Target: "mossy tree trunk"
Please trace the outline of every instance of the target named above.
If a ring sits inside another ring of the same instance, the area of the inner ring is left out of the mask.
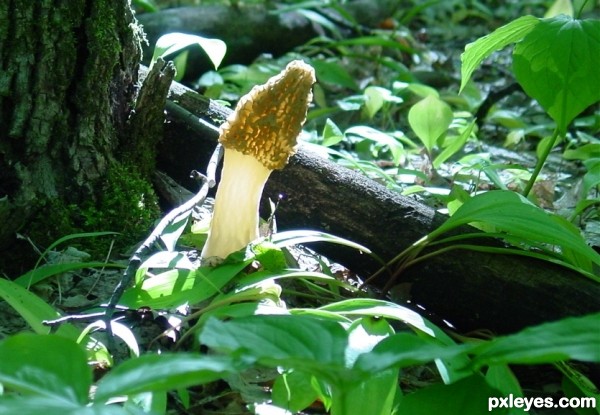
[[[0,0],[0,224],[0,257],[6,259],[16,252],[14,242],[17,232],[27,236],[36,235],[33,242],[43,245],[63,234],[56,226],[61,221],[78,230],[77,221],[85,222],[89,217],[73,215],[79,206],[92,206],[99,201],[106,188],[102,183],[113,166],[118,163],[118,155],[127,139],[127,124],[136,93],[137,74],[141,53],[140,40],[142,36],[131,11],[129,0]],[[58,220],[57,211],[67,207],[71,207],[70,216]]]

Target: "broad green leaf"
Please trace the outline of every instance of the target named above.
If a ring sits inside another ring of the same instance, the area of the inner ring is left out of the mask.
[[[279,376],[275,381],[272,390],[272,395],[273,403],[294,413],[301,411],[317,400],[318,394],[312,386],[312,375],[304,372],[295,370],[290,373],[285,373]]]
[[[449,105],[434,95],[429,95],[411,107],[408,114],[408,119],[410,126],[429,152],[431,152],[437,141],[447,130],[453,119],[453,115],[452,110]]]
[[[506,415],[509,410],[504,407],[499,407],[499,402],[494,401],[493,398],[503,397],[500,392],[490,387],[482,377],[476,374],[450,385],[436,385],[424,388],[402,397],[397,413],[401,414],[436,415],[442,414],[447,415],[481,414],[492,413],[496,415]]]
[[[393,404],[398,382],[398,368],[390,368],[382,371],[374,371],[365,376],[361,376],[361,380],[358,384],[334,386],[331,413],[349,415],[376,414],[387,414],[392,412]],[[373,317],[364,317],[355,321],[348,330],[348,346],[346,350],[346,366],[351,368],[360,356],[370,353],[377,344],[392,334],[393,330],[385,319]]]
[[[475,354],[472,365],[476,368],[486,365],[505,364],[527,364],[550,363],[566,360],[577,360],[596,363],[600,362],[600,312],[582,317],[571,317],[525,329],[518,333],[511,335],[497,338],[489,342],[483,343],[470,351]]]
[[[23,396],[17,397],[13,396],[0,398],[0,413],[10,415],[10,414],[27,415],[131,415],[147,415],[140,409],[125,409],[116,405],[82,405],[58,399],[39,396]]]
[[[42,324],[43,320],[53,320],[62,316],[47,303],[33,293],[27,290],[20,285],[14,282],[0,278],[0,297],[13,307],[24,319],[37,334],[48,334],[51,328]],[[70,324],[62,324],[56,333],[72,339],[76,339],[80,331]]]
[[[513,53],[513,68],[516,78],[527,94],[538,101],[556,123],[560,133],[564,134],[569,123],[586,108],[600,100],[600,88],[594,86],[600,85],[600,52],[600,20],[575,20],[562,14],[554,18],[544,19],[537,25],[517,44]]]
[[[234,277],[252,261],[249,260],[232,264],[224,264],[214,268],[201,268],[192,270],[184,269],[172,269],[148,278],[142,279],[141,284],[126,291],[119,303],[134,308],[145,306],[155,308],[171,308],[179,306],[185,303],[196,304],[220,292],[221,288],[231,281]]]
[[[409,325],[418,332],[433,338],[438,342],[445,345],[451,346],[455,345],[454,340],[450,337],[441,329],[414,311],[400,305],[390,302],[374,299],[350,299],[326,305],[320,308],[319,311],[334,313],[340,315],[349,315],[374,316],[397,320]],[[449,383],[464,377],[464,371],[458,370],[469,363],[469,359],[465,356],[460,355],[449,359],[437,359],[435,363],[444,382]]]
[[[206,54],[217,69],[226,53],[226,45],[222,40],[206,38],[200,36],[181,33],[170,33],[160,37],[157,41],[155,47],[152,62],[156,61],[158,57],[164,57],[179,51],[189,46],[197,44]]]
[[[347,335],[341,325],[333,322],[300,315],[263,315],[248,317],[222,322],[212,318],[207,321],[200,335],[200,342],[214,349],[241,354],[258,360],[261,364],[291,368],[295,367],[333,381],[339,380],[339,371],[344,369],[344,355],[347,344]]]
[[[550,214],[532,204],[524,197],[511,191],[497,190],[488,192],[475,196],[468,200],[440,227],[431,233],[429,237],[434,238],[447,231],[461,225],[480,222],[495,227],[496,231],[506,232],[510,237],[516,237],[531,244],[548,244],[575,251],[595,263],[600,264],[600,255],[587,245],[584,239],[579,235],[573,233],[572,229],[566,227],[565,222],[556,219]]]
[[[246,368],[246,364],[240,362],[229,356],[223,356],[201,355],[185,353],[176,354],[144,355],[138,358],[130,359],[111,370],[99,383],[95,395],[96,401],[102,402],[116,396],[129,395],[150,391],[165,391],[178,389],[210,382],[224,377],[225,375],[238,372]]]
[[[346,367],[352,367],[360,355],[370,352],[379,342],[393,334],[393,330],[386,320],[375,316],[368,316],[355,320],[348,330],[348,346],[345,353]]]
[[[501,394],[501,396],[508,396],[512,394],[515,397],[523,397],[524,395],[518,380],[508,365],[491,365],[488,369],[485,375],[485,379],[490,386],[498,390]],[[522,408],[509,408],[508,415],[524,415],[528,413]]]
[[[21,333],[8,338],[0,343],[0,381],[4,386],[21,392],[25,392],[67,403],[82,404],[87,402],[89,390],[92,380],[92,373],[87,364],[85,351],[73,341],[60,336],[52,335],[40,335],[29,333]]]
[[[367,377],[360,383],[339,387],[333,386],[332,393],[331,415],[339,415],[392,414],[396,393],[398,390],[398,369],[391,368],[383,371],[374,373]]]
[[[538,18],[527,15],[519,18],[497,29],[490,34],[478,39],[474,42],[466,45],[464,53],[461,56],[461,84],[459,92],[463,90],[475,70],[485,58],[489,56],[494,52],[502,49],[512,43],[517,42],[530,32],[540,21]]]
[[[313,59],[310,62],[311,66],[315,69],[317,79],[321,82],[342,86],[356,91],[358,88],[354,79],[338,62]]]

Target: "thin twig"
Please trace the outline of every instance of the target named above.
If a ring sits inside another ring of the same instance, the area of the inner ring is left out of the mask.
[[[209,189],[215,185],[216,181],[215,177],[217,168],[223,154],[222,146],[218,144],[213,153],[207,167],[207,176],[204,176],[197,172],[194,173],[204,181],[198,193],[188,201],[176,208],[170,211],[160,222],[148,237],[137,249],[131,257],[122,277],[115,289],[108,303],[104,316],[108,337],[108,342],[112,343],[113,335],[110,322],[113,316],[116,307],[126,288],[130,285],[137,270],[141,264],[143,259],[150,255],[154,249],[154,245],[159,241],[166,228],[182,215],[189,212],[197,206],[202,204],[207,197]]]

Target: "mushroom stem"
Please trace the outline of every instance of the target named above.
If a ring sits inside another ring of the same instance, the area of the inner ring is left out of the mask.
[[[216,265],[230,254],[243,248],[249,243],[258,238],[258,210],[263,188],[272,170],[283,168],[296,149],[298,136],[306,119],[307,110],[312,97],[311,88],[315,81],[314,69],[302,61],[291,61],[281,73],[268,80],[266,84],[257,86],[239,100],[235,110],[221,126],[219,140],[225,149],[222,174],[216,195],[212,222],[207,241],[200,256],[205,265]]]
[[[263,189],[271,171],[254,157],[232,149],[225,149],[222,172],[219,186],[216,193],[211,229],[201,255],[209,265],[213,265],[231,253],[242,249],[249,243],[259,237],[259,204]]]

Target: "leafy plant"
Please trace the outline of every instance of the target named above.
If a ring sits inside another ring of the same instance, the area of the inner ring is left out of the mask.
[[[455,344],[418,315],[397,305],[375,300],[360,300],[355,304],[352,300],[330,306],[319,315],[250,316],[225,322],[210,318],[199,336],[201,342],[227,354],[202,355],[195,353],[148,355],[128,360],[115,368],[98,382],[91,398],[92,374],[82,347],[69,339],[54,335],[20,334],[0,342],[0,380],[5,388],[0,408],[3,412],[33,414],[43,408],[47,414],[123,414],[164,413],[166,392],[214,381],[256,366],[283,369],[274,386],[274,404],[297,412],[312,403],[307,398],[321,398],[334,415],[410,413],[416,408],[425,415],[440,410],[441,400],[431,400],[432,394],[441,392],[439,387],[432,386],[412,395],[403,396],[397,386],[398,369],[434,361],[450,375],[445,382],[450,385],[441,395],[449,398],[455,394],[469,394],[472,413],[477,413],[487,406],[488,397],[505,395],[508,390],[498,382],[492,372],[510,377],[509,363],[554,363],[569,359],[591,362],[600,362],[600,342],[594,332],[600,319],[599,314],[548,323],[516,334],[487,341],[461,345]],[[379,317],[362,317],[348,323],[339,323],[342,314],[381,314],[389,318],[405,317],[420,334],[394,333],[387,321]],[[449,399],[445,404],[445,414],[464,414],[465,407],[451,404],[457,400]]]
[[[495,51],[517,42],[513,54],[513,70],[516,78],[528,95],[537,100],[556,124],[552,137],[545,142],[534,171],[523,193],[528,196],[552,148],[563,138],[569,125],[584,109],[600,100],[600,90],[588,87],[600,83],[600,75],[596,69],[600,63],[600,58],[597,53],[597,40],[600,33],[600,20],[577,20],[562,14],[552,18],[541,19],[530,16],[523,16],[500,28],[466,47],[462,57],[463,64],[461,89],[465,87],[473,72],[483,59]]]
[[[207,38],[195,35],[174,32],[161,36],[156,43],[151,61],[151,65],[155,63],[158,58],[163,58],[177,54],[174,59],[174,63],[177,69],[176,80],[181,80],[185,74],[188,51],[184,49],[197,44],[205,53],[216,68],[219,66],[226,53],[226,46],[224,42],[218,39]]]

